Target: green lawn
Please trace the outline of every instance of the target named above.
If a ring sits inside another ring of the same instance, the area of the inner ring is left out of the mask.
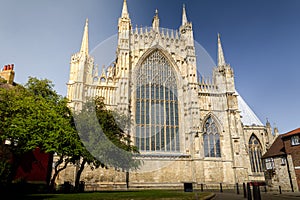
[[[81,193],[63,194],[33,194],[22,197],[22,200],[158,200],[195,200],[199,200],[206,196],[210,195],[212,193],[202,192],[187,192],[175,190],[137,190],[133,191],[112,191],[90,192]]]

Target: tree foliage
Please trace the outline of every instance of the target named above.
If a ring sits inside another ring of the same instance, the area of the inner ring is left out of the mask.
[[[51,82],[47,79],[41,80],[30,76],[28,81],[24,86],[18,85],[9,89],[3,88],[0,89],[0,136],[2,141],[10,141],[11,145],[7,146],[12,153],[14,158],[13,166],[15,171],[18,164],[18,160],[22,155],[39,147],[43,152],[58,155],[62,161],[70,162],[74,161],[71,158],[75,156],[79,156],[83,148],[73,123],[71,113],[67,106],[67,99],[62,97],[56,93]],[[12,173],[11,180],[13,177]]]
[[[81,174],[86,165],[89,165],[92,169],[100,167],[113,167],[127,170],[139,167],[139,162],[134,159],[134,155],[138,152],[136,147],[132,145],[130,136],[123,131],[128,125],[128,118],[115,112],[106,109],[101,99],[97,98],[84,104],[80,113],[72,113],[68,106],[68,100],[57,94],[51,81],[47,79],[40,80],[34,77],[29,77],[28,82],[24,85],[17,85],[10,88],[0,87],[0,137],[1,141],[9,141],[10,145],[8,147],[14,158],[14,162],[11,170],[4,169],[7,165],[5,159],[1,167],[0,172],[12,171],[10,178],[12,180],[14,173],[18,164],[18,160],[22,155],[39,147],[43,152],[55,155],[54,166],[54,171],[50,183],[50,188],[54,188],[55,180],[59,173],[66,168],[68,164],[75,164],[80,166],[76,176],[75,187],[77,189]]]

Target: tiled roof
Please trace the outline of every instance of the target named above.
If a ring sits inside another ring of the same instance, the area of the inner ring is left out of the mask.
[[[280,155],[285,155],[284,150],[284,145],[282,140],[282,136],[284,135],[279,135],[274,141],[270,148],[267,151],[262,157],[263,159],[273,157],[282,156]]]
[[[264,160],[264,158],[275,157],[280,156],[286,154],[284,153],[284,149],[283,138],[284,138],[298,134],[300,134],[300,128],[298,128],[284,134],[279,135],[274,141],[270,148],[267,151],[262,157]]]
[[[298,134],[300,134],[300,128],[296,128],[298,129],[295,129],[282,135],[283,137],[283,138]]]

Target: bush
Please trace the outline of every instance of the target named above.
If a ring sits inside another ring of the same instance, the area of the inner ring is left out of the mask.
[[[5,161],[1,160],[0,163],[0,188],[6,188],[10,182],[9,179],[9,178],[11,174],[12,169],[10,168],[12,167],[10,163],[7,161]]]

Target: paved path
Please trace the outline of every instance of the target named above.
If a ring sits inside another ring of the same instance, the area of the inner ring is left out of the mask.
[[[282,193],[283,194],[268,192],[270,193],[267,193],[261,192],[261,200],[297,200],[295,199],[300,200],[300,192],[293,192],[295,193],[290,192]],[[213,198],[210,200],[246,200],[248,199],[243,197],[245,196],[242,194],[229,193],[223,192],[224,193],[219,193],[217,192]]]

